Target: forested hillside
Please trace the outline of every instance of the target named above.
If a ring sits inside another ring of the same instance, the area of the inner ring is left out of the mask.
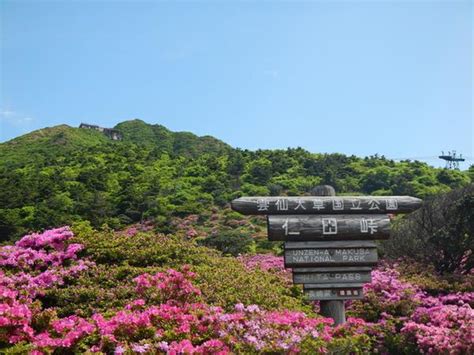
[[[5,241],[0,249],[0,353],[13,354],[321,354],[469,354],[474,352],[473,231],[474,223],[474,168],[466,172],[436,169],[420,162],[395,162],[378,156],[363,158],[333,154],[310,153],[302,149],[245,151],[233,148],[214,138],[172,131],[134,119],[115,126],[124,139],[116,141],[95,130],[60,126],[39,130],[0,145],[0,234]],[[334,327],[332,319],[320,316],[320,303],[307,300],[301,286],[293,284],[290,270],[285,268],[280,242],[268,242],[265,217],[241,215],[227,207],[230,200],[241,195],[305,195],[317,184],[332,184],[340,194],[378,194],[411,195],[425,198],[422,208],[408,215],[394,219],[391,239],[379,243],[381,261],[363,288],[363,299],[346,301],[347,322]]]
[[[117,228],[136,222],[150,219],[165,229],[170,216],[182,217],[201,212],[214,206],[223,207],[232,199],[241,195],[294,195],[308,193],[316,184],[331,184],[341,194],[413,195],[422,198],[469,184],[474,175],[474,169],[464,172],[434,168],[424,163],[407,161],[397,162],[378,156],[362,158],[337,154],[311,153],[301,148],[290,148],[286,150],[264,150],[252,151],[236,149],[212,137],[201,137],[185,132],[172,132],[160,125],[150,125],[138,119],[121,123],[114,128],[124,136],[122,141],[112,141],[99,132],[62,125],[33,132],[0,145],[0,235],[2,239],[17,237],[27,232],[87,220],[95,227],[107,226]]]

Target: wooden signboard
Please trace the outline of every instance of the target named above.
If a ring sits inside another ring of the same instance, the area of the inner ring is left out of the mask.
[[[362,287],[357,288],[349,287],[344,288],[320,289],[310,289],[304,290],[308,300],[313,301],[319,300],[323,301],[328,300],[338,300],[359,299],[363,299],[363,291]]]
[[[293,283],[304,285],[304,291],[310,301],[319,300],[322,315],[332,317],[337,325],[345,322],[344,300],[363,298],[363,284],[371,281],[371,267],[377,264],[378,256],[374,239],[388,239],[390,234],[390,219],[388,214],[407,213],[418,209],[422,203],[420,199],[408,196],[336,196],[333,187],[324,185],[313,188],[313,196],[291,197],[242,197],[231,201],[232,209],[246,215],[267,215],[268,237],[270,241],[285,241],[284,250],[285,267],[293,268]]]
[[[406,196],[343,196],[339,197],[331,196],[306,196],[302,197],[243,197],[236,199],[231,202],[232,209],[243,214],[250,215],[257,215],[261,214],[265,215],[311,214],[381,214],[388,213],[392,214],[412,212],[420,207],[422,201],[417,198]]]
[[[319,268],[293,268],[293,284],[327,284],[339,282],[344,283],[362,283],[371,282],[371,267],[323,267]]]
[[[377,264],[378,258],[376,244],[371,241],[335,241],[331,242],[286,242],[284,254],[285,266],[290,268],[295,267],[322,266],[373,266]]]
[[[267,217],[268,238],[272,241],[300,241],[333,240],[387,239],[390,234],[390,218],[386,215],[271,215]]]

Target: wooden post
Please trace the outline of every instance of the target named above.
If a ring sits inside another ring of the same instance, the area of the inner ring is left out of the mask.
[[[334,326],[342,324],[346,322],[345,312],[344,301],[340,300],[332,300],[330,301],[320,301],[320,312],[323,316],[334,319]],[[310,192],[314,196],[335,196],[335,190],[332,186],[326,185],[321,185],[316,187]]]

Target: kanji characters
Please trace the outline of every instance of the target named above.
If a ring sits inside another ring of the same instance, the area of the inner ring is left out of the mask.
[[[283,228],[285,232],[285,236],[289,235],[288,234],[288,230],[289,220],[290,219],[286,218],[285,222],[282,226],[282,230]]]
[[[333,210],[344,210],[344,203],[343,199],[334,199],[332,200]]]
[[[373,219],[368,219],[362,218],[360,221],[360,227],[361,233],[368,233],[373,234],[377,232],[378,230],[378,226],[377,222]]]
[[[298,210],[300,207],[302,210],[306,210],[306,209],[303,203],[302,199],[298,199],[297,201],[297,205],[294,209],[294,210]]]
[[[314,199],[313,202],[313,209],[315,209],[319,211],[320,210],[321,210],[325,208],[324,203],[324,201],[320,199]]]
[[[370,199],[368,203],[369,205],[369,210],[380,210],[380,202],[376,200],[372,199]]]
[[[258,211],[268,211],[269,205],[269,201],[265,199],[261,199],[257,200],[257,205]]]
[[[358,199],[354,199],[351,201],[352,207],[351,205],[350,210],[362,210],[361,203],[362,202]]]
[[[323,235],[332,235],[337,234],[337,219],[335,218],[322,218]]]
[[[288,209],[288,200],[286,199],[284,199],[280,198],[282,199],[278,199],[275,201],[275,205],[278,211],[287,211]]]
[[[395,199],[387,199],[385,200],[386,204],[386,210],[397,210],[398,208],[398,201]]]

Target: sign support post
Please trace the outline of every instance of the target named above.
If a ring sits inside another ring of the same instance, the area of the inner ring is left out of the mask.
[[[320,314],[328,318],[332,318],[334,321],[334,325],[338,325],[343,324],[346,322],[345,308],[343,300],[330,300],[326,301],[322,300],[320,302]],[[335,190],[332,186],[326,185],[318,186],[312,190],[312,196],[335,196]]]

